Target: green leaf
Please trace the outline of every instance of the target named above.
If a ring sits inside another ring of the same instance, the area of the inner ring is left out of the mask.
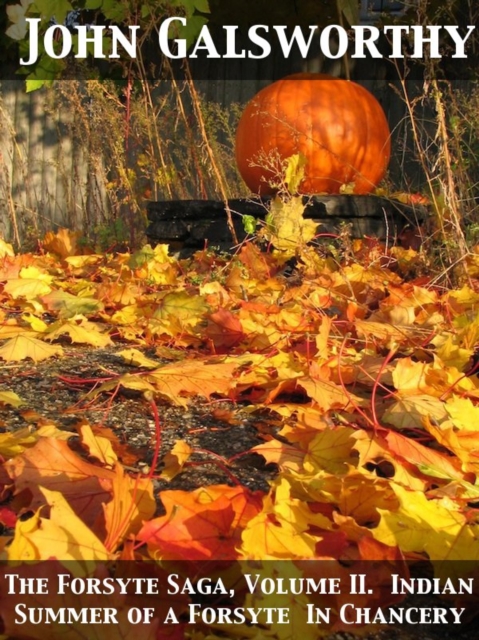
[[[248,215],[244,215],[242,219],[243,227],[246,233],[249,234],[254,234],[256,229],[257,224],[257,220],[253,217],[255,216]]]
[[[112,46],[111,43],[111,37],[108,35],[104,35],[102,38],[102,51],[106,57],[111,51]],[[86,42],[86,48],[87,54],[93,58],[95,53],[95,42]],[[77,54],[79,49],[78,44],[79,35],[72,35],[72,48],[75,54]]]
[[[209,3],[208,0],[194,0],[194,6],[196,10],[202,13],[210,13]]]
[[[145,245],[138,251],[131,255],[128,262],[128,266],[132,269],[139,268],[146,264],[155,258],[155,253],[150,245]]]
[[[37,79],[33,78],[34,79],[26,79],[25,83],[26,87],[26,93],[28,93],[39,89],[43,87],[44,86],[51,86],[52,82],[52,80],[41,79]]]
[[[119,2],[116,0],[86,0],[85,8],[91,10],[101,9],[101,11],[105,17],[114,22],[119,23],[125,21],[128,16],[128,8],[125,3]],[[148,9],[148,7],[142,8],[142,14],[144,8]]]
[[[121,23],[127,19],[128,15],[128,8],[127,3],[122,3],[115,0],[103,0],[101,10],[105,17],[112,21],[116,23]]]
[[[192,16],[188,18],[186,25],[180,25],[179,29],[178,29],[180,36],[178,37],[186,39],[187,43],[187,47],[190,47],[196,40],[203,26],[207,23],[207,19],[201,16]]]
[[[174,0],[173,5],[180,8],[184,10],[187,16],[191,16],[197,11],[203,13],[210,13],[209,3],[208,0]]]
[[[68,13],[73,10],[71,3],[66,0],[35,0],[35,6],[38,10],[43,18],[49,19],[54,18],[58,24],[63,24]]]

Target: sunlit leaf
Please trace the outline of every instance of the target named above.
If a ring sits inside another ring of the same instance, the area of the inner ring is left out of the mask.
[[[64,353],[62,347],[58,345],[50,345],[30,335],[21,335],[12,338],[3,344],[0,348],[0,358],[7,362],[20,361],[29,358],[35,362],[39,362],[55,356],[60,356]]]
[[[67,322],[59,321],[50,326],[45,339],[54,340],[67,335],[73,343],[88,344],[95,347],[104,348],[112,343],[110,336],[106,334],[103,327],[96,323],[91,322],[82,316],[76,316]]]
[[[181,472],[185,464],[193,452],[193,449],[183,440],[177,440],[174,445],[171,451],[166,454],[163,460],[164,466],[161,473],[161,477],[167,480],[171,480]]]
[[[16,408],[26,403],[14,392],[10,391],[0,391],[0,403],[6,405],[10,405]]]
[[[80,427],[80,432],[82,443],[88,450],[90,455],[106,466],[113,466],[117,461],[117,456],[112,447],[111,442],[107,439],[94,434],[89,424],[85,424]]]
[[[26,561],[43,560],[55,558],[63,561],[106,560],[111,557],[102,543],[80,519],[74,512],[61,493],[40,487],[40,491],[43,495],[46,503],[50,506],[50,515],[48,519],[41,516],[39,511],[26,521],[18,521],[15,529],[15,533],[12,543],[8,549],[8,561]]]

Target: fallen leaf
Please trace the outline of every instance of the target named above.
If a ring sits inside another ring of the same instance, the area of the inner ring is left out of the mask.
[[[56,233],[50,232],[52,231],[47,232],[42,241],[43,248],[47,251],[54,253],[63,258],[74,255],[77,251],[77,242],[80,236],[79,232],[73,232],[65,228],[61,228]]]
[[[382,421],[392,425],[399,429],[423,429],[423,419],[428,416],[439,422],[443,421],[447,416],[447,409],[443,402],[436,397],[425,394],[401,397],[385,411],[382,417]]]
[[[164,466],[160,475],[161,478],[170,481],[182,471],[185,464],[193,452],[193,449],[183,440],[177,440],[174,445],[171,451],[164,456],[163,461]]]
[[[18,408],[26,403],[14,392],[10,391],[0,391],[0,404],[9,405]]]
[[[100,301],[94,298],[76,296],[64,291],[55,291],[41,297],[41,301],[46,309],[57,314],[59,318],[72,318],[77,315],[82,315],[86,316],[90,314],[94,314],[102,310],[104,306]]]
[[[0,358],[7,362],[21,361],[29,358],[36,362],[40,362],[51,357],[63,355],[63,350],[61,346],[57,345],[51,345],[30,335],[21,335],[12,338],[3,344],[0,348]]]
[[[89,424],[82,424],[79,429],[82,443],[88,450],[91,457],[95,458],[105,466],[110,467],[114,465],[117,461],[117,456],[112,447],[110,440],[94,434]]]
[[[228,487],[224,485],[213,486],[197,489],[191,492],[179,491],[162,491],[161,498],[167,514],[145,523],[137,537],[142,542],[147,544],[150,555],[156,560],[180,559],[193,561],[200,560],[232,560],[240,557],[239,547],[241,543],[241,533],[244,527],[260,509],[262,501],[259,492],[254,492],[242,487]]]
[[[405,553],[425,553],[433,561],[479,561],[479,525],[470,525],[451,500],[428,500],[423,493],[407,490],[392,482],[391,486],[399,501],[400,507],[394,511],[378,509],[381,516],[379,524],[371,531],[375,539],[389,546],[398,546]]]
[[[54,340],[66,335],[70,338],[73,343],[87,344],[99,348],[103,348],[112,344],[111,338],[99,324],[88,321],[84,316],[76,316],[65,322],[59,321],[51,325],[45,337],[46,340]]]
[[[118,351],[116,355],[122,358],[128,365],[146,369],[154,369],[158,368],[158,361],[147,357],[140,351],[133,348]]]
[[[113,471],[91,464],[82,459],[71,450],[66,442],[55,438],[42,438],[32,447],[5,463],[5,467],[10,477],[14,482],[16,492],[28,491],[31,495],[31,508],[37,510],[44,502],[44,497],[39,488],[40,486],[62,494],[66,499],[76,514],[92,528],[98,518],[103,515],[103,505],[111,499],[111,488],[115,475]]]
[[[211,339],[216,348],[220,348],[229,349],[241,342],[245,337],[241,322],[237,315],[226,309],[220,308],[218,311],[210,314],[208,326],[204,329],[204,335]]]
[[[131,478],[125,474],[121,465],[116,464],[115,469],[115,476],[112,486],[113,497],[104,507],[106,536],[104,543],[106,548],[111,552],[116,551],[127,537],[137,533],[145,522],[149,521],[153,516],[156,510],[156,503],[153,496],[153,482],[147,478]]]
[[[17,521],[14,537],[7,551],[7,557],[10,562],[23,561],[34,561],[52,559],[80,561],[103,560],[110,560],[110,554],[102,543],[75,513],[60,492],[52,491],[40,486],[39,490],[50,508],[50,518],[42,518],[39,511],[26,521]]]
[[[33,299],[49,293],[51,292],[51,287],[45,282],[37,278],[10,278],[4,286],[4,291],[10,295],[14,299],[20,298]]]

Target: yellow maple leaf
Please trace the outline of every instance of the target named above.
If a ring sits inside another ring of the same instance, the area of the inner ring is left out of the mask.
[[[243,355],[237,356],[226,357],[224,362],[235,363],[238,368],[242,367],[238,377],[238,385],[246,387],[252,385],[271,386],[275,386],[279,381],[296,379],[304,374],[304,365],[295,358],[294,354],[288,351],[280,351],[280,352],[266,357],[262,354],[257,354],[248,352]],[[272,370],[276,371],[273,380],[271,374]]]
[[[428,500],[422,492],[408,490],[394,483],[390,484],[399,501],[399,508],[394,511],[378,509],[381,519],[377,527],[372,529],[373,538],[389,546],[398,546],[404,553],[426,553],[432,561],[454,561],[479,560],[479,525],[467,523],[465,515],[459,511],[459,505],[450,499],[436,500]]]
[[[397,506],[397,499],[390,487],[388,479],[382,479],[361,469],[360,470],[350,469],[346,475],[342,477],[331,476],[324,481],[323,487],[332,492],[333,486],[337,484],[336,490],[337,494],[336,502],[342,515],[353,517],[358,524],[371,526],[371,524],[379,521],[379,509],[394,510]]]
[[[359,453],[359,459],[356,464],[357,468],[366,474],[366,470],[371,464],[376,465],[386,464],[392,473],[396,483],[412,490],[425,491],[428,485],[422,476],[418,475],[416,468],[422,463],[423,467],[428,463],[433,477],[456,477],[458,473],[452,464],[444,470],[439,464],[444,461],[440,456],[437,464],[438,453],[432,460],[423,456],[423,449],[429,450],[424,447],[415,455],[420,461],[415,460],[404,463],[404,459],[399,457],[396,450],[390,451],[388,447],[388,441],[362,430],[357,430],[353,435],[355,442],[354,448]],[[400,434],[396,434],[403,441],[410,442]],[[447,475],[447,471],[456,471],[455,475]],[[407,453],[411,458],[413,453],[408,449]],[[373,470],[373,476],[377,477]]]
[[[0,404],[9,405],[17,408],[22,405],[26,403],[14,392],[10,391],[0,391]]]
[[[304,211],[305,207],[301,195],[284,200],[279,197],[277,197],[271,201],[270,210],[265,219],[266,224],[265,233],[266,237],[270,240],[276,249],[288,256],[292,256],[296,254],[299,247],[305,245],[313,239],[317,232],[317,224],[312,220],[308,220],[304,218]]]
[[[268,464],[273,463],[277,465],[281,471],[289,470],[296,471],[302,470],[304,460],[305,452],[294,446],[274,439],[253,447],[251,451],[259,454],[264,457]]]
[[[242,533],[242,544],[241,548],[244,558],[252,560],[262,560],[278,558],[289,559],[296,557],[305,558],[314,558],[317,539],[285,522],[278,521],[272,514],[262,511],[249,521]]]
[[[315,553],[315,547],[320,538],[309,533],[310,526],[316,525],[323,529],[330,529],[332,523],[327,517],[320,513],[315,514],[309,508],[308,504],[303,499],[295,498],[291,481],[285,477],[278,477],[270,492],[263,500],[263,509],[248,522],[242,534],[242,551],[246,559],[270,559],[313,558]]]
[[[139,323],[141,316],[142,312],[141,308],[136,304],[130,304],[117,311],[110,317],[109,321],[113,324],[122,326],[135,325]]]
[[[436,354],[445,365],[457,368],[459,370],[464,370],[468,364],[474,352],[473,348],[465,348],[457,344],[458,336],[452,336],[449,334],[439,334],[430,341],[436,348]]]
[[[31,329],[37,333],[44,334],[48,329],[48,324],[46,323],[40,318],[32,314],[28,313],[22,315],[22,320],[30,325]]]
[[[95,390],[95,395],[121,386],[139,391],[155,393],[168,400],[177,406],[187,407],[189,397],[197,396],[208,398],[213,394],[226,396],[236,387],[236,380],[232,377],[238,366],[236,362],[229,362],[206,358],[201,360],[186,360],[170,363],[151,371],[134,374],[126,374],[104,383]]]
[[[246,337],[249,349],[256,351],[260,351],[268,349],[272,346],[276,346],[281,347],[286,335],[282,332],[262,314],[254,314],[248,311],[240,310],[238,317],[240,320],[242,329]]]
[[[450,291],[445,294],[442,299],[444,303],[449,303],[456,312],[466,311],[468,309],[475,309],[479,303],[479,294],[465,284],[461,289]]]
[[[140,376],[136,374],[125,374],[119,377],[109,380],[103,383],[96,389],[90,393],[95,396],[103,392],[121,387],[137,391],[154,393],[156,389],[154,385],[145,380],[145,376]],[[181,406],[186,406],[186,402],[180,405]]]
[[[478,433],[479,429],[479,407],[473,404],[469,398],[464,398],[454,395],[446,402],[445,407],[444,407],[452,422],[455,427],[460,430],[470,431]]]
[[[303,153],[298,153],[288,157],[285,161],[284,180],[288,189],[289,193],[293,194],[297,193],[304,176],[305,167],[307,163],[307,160]]]
[[[423,428],[423,420],[427,415],[440,423],[447,416],[445,404],[436,397],[425,394],[419,394],[413,396],[399,397],[385,412],[382,417],[383,422],[390,424],[400,429]]]
[[[308,476],[292,473],[288,476],[278,477],[273,486],[274,494],[274,503],[273,512],[275,517],[283,526],[287,524],[288,526],[297,531],[308,531],[311,527],[315,527],[325,530],[330,530],[332,526],[332,522],[328,517],[321,513],[315,513],[309,508],[309,503],[305,498],[308,492],[303,490],[306,478],[310,480]]]
[[[306,472],[313,474],[321,470],[324,470],[334,474],[339,474],[347,472],[347,464],[354,465],[356,456],[352,454],[355,443],[353,436],[355,430],[348,427],[340,427],[338,428],[327,428],[317,434],[309,444],[304,463],[304,468]]]
[[[424,424],[426,429],[436,440],[441,445],[455,454],[462,463],[462,468],[464,471],[479,474],[479,448],[477,440],[477,424],[475,430],[469,429],[457,430],[453,422],[449,420],[444,421],[440,426],[434,424],[426,417]]]
[[[131,304],[135,304],[136,300],[142,296],[142,288],[133,284],[130,282],[111,282],[107,281],[102,283],[98,286],[96,297],[104,302],[109,306],[113,304],[124,307],[123,306]]]
[[[8,362],[15,361],[20,361],[30,357],[36,363],[51,357],[63,355],[63,350],[61,346],[57,345],[50,345],[41,340],[35,338],[30,335],[21,335],[12,338],[0,347],[0,358]]]
[[[41,492],[50,508],[50,518],[42,518],[39,511],[26,521],[18,520],[16,526],[13,540],[7,551],[7,557],[9,561],[28,561],[43,560],[55,558],[64,561],[72,560],[77,561],[105,561],[111,557],[104,545],[74,512],[60,492],[52,491],[40,486]]]
[[[34,336],[35,332],[28,328],[19,324],[19,323],[16,319],[10,318],[2,322],[0,326],[0,339],[7,339],[15,337],[21,335],[30,335]]]
[[[67,440],[71,438],[71,432],[60,430],[53,424],[45,424],[36,430],[29,426],[15,431],[0,434],[0,454],[5,458],[9,458],[20,454],[26,449],[35,445],[40,438],[49,437],[55,438],[63,440]],[[1,392],[0,394],[0,402],[1,400]]]
[[[388,348],[390,348],[409,339],[410,335],[410,330],[406,327],[398,327],[386,322],[380,322],[369,320],[362,320],[358,318],[355,321],[355,327],[358,333],[358,335],[363,336],[367,339],[373,337],[383,341]]]
[[[174,445],[171,451],[166,454],[163,459],[164,467],[160,475],[160,477],[169,481],[181,472],[185,464],[193,452],[193,449],[183,440],[177,440]]]
[[[112,344],[110,336],[104,332],[104,328],[97,323],[88,321],[84,316],[78,315],[67,321],[58,321],[54,323],[49,327],[47,335],[45,337],[46,340],[54,340],[64,335],[68,335],[73,343],[88,344],[96,347],[103,348]]]
[[[194,328],[209,310],[209,307],[202,296],[196,295],[192,295],[185,291],[176,291],[178,292],[169,293],[163,298],[158,309],[154,312],[153,317],[166,323],[169,321],[176,321],[183,330]]]
[[[235,388],[236,382],[233,375],[237,368],[237,364],[216,359],[203,359],[201,360],[185,360],[181,362],[168,364],[142,376],[149,383],[161,394],[180,406],[186,406],[182,397],[189,396],[197,396],[208,398],[213,394],[219,394],[226,397],[231,390]]]
[[[38,280],[50,284],[55,280],[54,276],[47,272],[43,269],[34,265],[30,265],[21,269],[19,274],[21,279]]]
[[[159,362],[156,360],[151,359],[147,357],[140,351],[133,348],[118,351],[116,355],[121,357],[128,365],[146,369],[154,369],[158,368]]]
[[[149,280],[157,284],[165,285],[176,283],[178,266],[172,257],[168,256],[168,245],[156,245],[153,250],[150,245],[146,245],[129,257],[128,264],[134,271],[136,277]]]
[[[27,446],[32,446],[37,442],[38,438],[34,431],[29,426],[14,432],[0,433],[0,455],[5,458],[9,458],[17,455],[23,452]],[[1,399],[1,393],[0,395],[0,401]]]
[[[14,257],[15,253],[12,245],[4,241],[3,238],[0,238],[0,258],[10,257]]]
[[[14,299],[22,297],[28,300],[47,294],[51,292],[51,287],[45,282],[36,278],[10,278],[4,286],[4,291],[10,295]]]
[[[95,265],[103,260],[103,256],[96,254],[90,254],[92,255],[73,256],[69,256],[65,258],[65,262],[69,264],[72,268],[79,271],[78,275],[82,275],[84,267]]]
[[[107,466],[113,466],[117,461],[117,456],[112,447],[111,441],[106,438],[94,434],[89,424],[83,424],[80,428],[80,433],[82,442],[87,448],[90,455],[98,460],[103,464]]]
[[[393,382],[401,397],[426,394],[437,397],[440,397],[447,391],[457,390],[472,391],[476,388],[474,382],[470,379],[463,376],[460,371],[453,367],[447,367],[437,357],[433,363],[415,362],[409,357],[397,360],[395,368],[393,372]]]
[[[304,376],[297,379],[297,383],[304,389],[309,397],[317,404],[319,408],[326,412],[332,409],[346,408],[351,405],[353,400],[358,406],[364,402],[353,394],[348,392],[341,386],[329,380],[308,377]]]
[[[250,607],[260,612],[258,617],[259,623],[266,627],[264,639],[273,637],[282,640],[298,639],[305,640],[318,640],[318,629],[316,625],[308,623],[307,607],[310,599],[304,594],[294,595],[290,593],[263,593],[258,587],[252,594],[248,593],[245,602],[245,607]],[[291,562],[285,562],[277,563],[273,561],[257,564],[252,572],[255,578],[259,575],[259,585],[263,580],[275,582],[279,579],[296,581],[300,581],[303,577],[303,572]],[[274,622],[267,626],[267,612],[269,608],[285,608],[288,612],[288,623],[283,623]],[[255,635],[251,640],[258,640],[263,637]]]

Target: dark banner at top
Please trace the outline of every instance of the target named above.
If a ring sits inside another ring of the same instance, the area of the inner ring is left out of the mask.
[[[99,9],[94,12],[85,8],[66,12],[67,2],[62,16],[49,16],[37,10],[37,4],[24,0],[21,5],[8,5],[7,10],[7,64],[3,66],[3,78],[25,76],[33,89],[46,80],[93,76],[121,78],[127,65],[141,64],[152,80],[170,74],[182,78],[186,63],[194,79],[261,80],[273,80],[290,73],[317,71],[349,76],[357,80],[369,80],[384,74],[380,69],[400,70],[426,62],[439,66],[448,79],[466,79],[477,66],[477,28],[462,11],[446,16],[436,14],[417,16],[401,11],[386,13],[358,12],[348,16],[345,7],[327,16],[324,12],[311,15],[298,13],[296,23],[293,16],[273,11],[260,22],[242,21],[235,24],[220,24],[229,17],[214,12],[198,15],[196,10],[190,15],[173,15],[167,11],[136,20],[134,16],[118,14],[117,25],[102,3],[93,1],[86,4]],[[250,11],[252,21],[260,17]],[[284,18],[284,23],[273,21]],[[355,4],[341,2],[349,7]]]

